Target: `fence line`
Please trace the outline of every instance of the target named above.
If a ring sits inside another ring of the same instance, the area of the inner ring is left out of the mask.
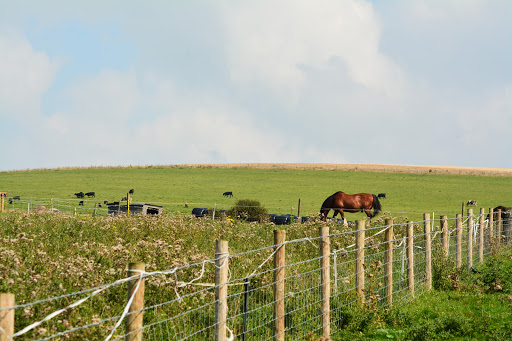
[[[22,197],[18,200],[13,200],[10,204],[7,200],[4,205],[5,210],[17,210],[31,212],[35,210],[39,206],[44,206],[49,210],[56,212],[64,212],[76,214],[93,214],[107,216],[108,210],[102,200],[96,200],[93,198],[69,198],[71,199],[55,198]],[[164,206],[163,211],[169,213],[176,212],[168,207],[181,207],[185,209],[191,209],[194,207],[207,207],[211,212],[221,210],[225,211],[232,208],[233,204],[226,204],[223,209],[218,203],[190,202],[165,202],[151,201],[151,204]],[[282,213],[278,214],[292,214],[296,212],[297,216],[316,216],[318,212],[316,211],[298,215],[300,207],[296,207],[293,205],[288,206],[264,206],[268,210],[276,210]],[[423,214],[423,212],[417,211],[386,211],[394,215],[403,214]],[[142,202],[131,201],[130,205],[137,204],[141,204]],[[79,205],[80,201],[84,201],[86,206]],[[243,206],[247,208],[251,208],[251,206]],[[103,206],[92,206],[95,204]]]
[[[0,340],[13,340],[24,335],[33,339],[48,340],[62,336],[79,339],[92,328],[101,327],[105,340],[139,340],[143,335],[145,339],[208,339],[225,340],[237,338],[252,339],[303,339],[313,335],[328,337],[343,328],[343,312],[346,307],[360,306],[368,310],[404,304],[420,294],[432,288],[432,252],[441,252],[448,259],[455,257],[454,265],[472,267],[483,262],[485,256],[497,252],[503,246],[509,246],[511,222],[502,220],[500,213],[495,216],[490,208],[488,220],[483,210],[475,216],[472,209],[468,209],[467,216],[458,215],[453,220],[441,215],[438,220],[430,220],[430,214],[425,214],[423,221],[394,224],[392,219],[387,219],[385,226],[365,229],[364,220],[357,222],[355,231],[330,234],[327,224],[320,223],[319,236],[285,241],[285,231],[275,230],[274,245],[238,254],[230,254],[226,241],[217,241],[215,258],[163,271],[147,272],[142,268],[131,270],[127,277],[110,284],[87,290],[18,306],[3,293],[0,297]],[[121,305],[122,314],[44,336],[35,334],[34,328],[108,290],[128,282],[128,303]],[[8,314],[32,305],[37,305],[84,294],[88,295],[49,314],[44,319],[31,323],[14,333],[14,318],[7,318]],[[174,292],[174,298],[149,307],[143,307],[144,281],[155,276],[172,277],[161,290]],[[214,272],[215,283],[197,283],[200,278]],[[125,334],[115,334],[123,320],[126,321]],[[338,250],[330,250],[333,241],[346,246]],[[143,312],[147,322],[142,323]],[[268,261],[273,258],[274,266]]]

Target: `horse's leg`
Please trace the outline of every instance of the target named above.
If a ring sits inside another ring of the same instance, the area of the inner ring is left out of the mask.
[[[329,213],[329,210],[323,210],[325,211],[321,211],[321,219],[322,221],[326,221],[328,213]]]
[[[347,222],[345,218],[344,211],[342,210],[340,210],[340,214],[343,221],[343,226],[348,226]]]
[[[370,224],[371,222],[372,215],[371,212],[371,208],[367,209],[364,209],[364,211],[368,217],[369,219]]]

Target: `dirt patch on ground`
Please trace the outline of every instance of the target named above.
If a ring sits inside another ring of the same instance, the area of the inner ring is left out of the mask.
[[[182,168],[186,167],[195,168],[245,168],[268,169],[306,169],[329,170],[361,171],[368,172],[407,173],[421,173],[444,174],[467,175],[498,176],[512,176],[512,169],[508,168],[463,167],[447,166],[426,166],[404,165],[363,164],[335,163],[226,163],[222,164],[188,164],[166,165],[125,166],[120,166],[116,167],[106,166],[78,167],[61,167],[56,169],[66,170],[73,169],[118,168]],[[50,170],[48,169],[33,169],[28,171]],[[8,171],[0,171],[3,173]]]
[[[355,171],[378,172],[405,173],[421,173],[444,174],[473,175],[500,176],[512,176],[512,169],[504,168],[467,167],[441,166],[424,166],[402,165],[361,164],[349,164],[327,163],[231,163],[227,164],[205,164],[183,165],[173,167],[208,167],[231,168],[246,168],[269,169],[277,168],[294,169],[338,170]]]

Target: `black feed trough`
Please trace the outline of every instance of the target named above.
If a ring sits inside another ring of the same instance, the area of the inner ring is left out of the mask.
[[[306,216],[302,216],[301,219],[301,223],[305,223],[309,220],[313,218]]]
[[[108,203],[107,206],[109,215],[115,215],[123,213],[127,214],[129,209],[130,214],[151,215],[161,215],[163,212],[163,207],[161,206],[149,204],[135,204],[125,205],[121,205],[118,201],[113,203]]]
[[[269,214],[269,221],[273,223],[275,223],[275,217],[279,215],[276,214]]]
[[[207,208],[193,208],[192,213],[195,217],[203,217],[207,215],[208,215],[209,212]]]
[[[284,215],[275,215],[273,218],[273,220],[274,224],[279,225],[291,224],[293,220],[294,222],[297,221],[298,217],[294,215],[288,214]]]

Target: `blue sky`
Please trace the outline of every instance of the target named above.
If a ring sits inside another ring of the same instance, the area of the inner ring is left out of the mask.
[[[4,142],[0,152],[0,170],[86,166],[260,162],[321,162],[464,166],[512,168],[512,20],[512,2],[507,0],[421,1],[302,0],[276,1],[15,1],[0,0],[0,133]]]

